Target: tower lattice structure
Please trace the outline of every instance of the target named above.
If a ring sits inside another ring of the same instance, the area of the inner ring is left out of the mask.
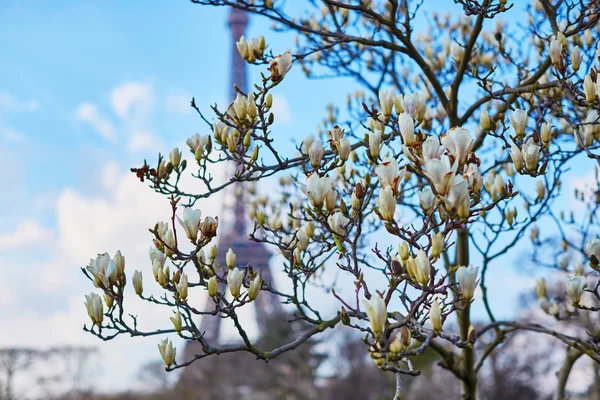
[[[269,261],[271,254],[262,243],[249,240],[248,226],[246,222],[243,184],[237,183],[226,188],[223,213],[220,218],[218,241],[219,254],[215,262],[219,265],[225,265],[225,253],[230,248],[236,253],[238,266],[251,266],[256,271],[260,271],[260,275],[267,285],[274,287]],[[235,42],[245,33],[248,23],[248,16],[244,11],[232,8],[229,14],[228,23],[231,33],[231,56],[230,97],[233,101],[237,93],[234,88],[235,83],[243,93],[247,93],[247,74],[245,62],[238,53]],[[270,293],[263,291],[252,304],[255,305],[256,322],[258,327],[259,335],[265,333],[261,330],[267,327],[270,316],[283,315],[283,310],[278,298]],[[217,315],[204,315],[200,323],[200,331],[204,333],[204,339],[212,346],[218,346],[221,336],[222,318]],[[182,377],[186,384],[203,384],[210,380],[210,370],[202,366],[204,361],[214,366],[213,361],[207,359],[196,362],[185,368]],[[202,347],[198,341],[191,341],[185,344],[184,357],[186,361],[203,352]],[[215,307],[214,301],[208,297],[204,311],[211,312]],[[225,285],[220,283],[219,292],[224,293],[227,289]]]

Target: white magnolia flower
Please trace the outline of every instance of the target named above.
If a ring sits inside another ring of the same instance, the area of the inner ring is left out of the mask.
[[[593,263],[596,264],[600,262],[600,239],[596,238],[586,242],[584,250],[590,259],[592,259],[592,255],[597,260]]]
[[[227,283],[231,294],[235,299],[239,298],[242,285],[243,281],[244,273],[243,271],[237,268],[233,268],[228,272],[227,277]]]
[[[339,156],[341,161],[347,161],[352,150],[352,147],[350,142],[349,139],[343,138],[338,142],[336,146],[337,148],[337,152]]]
[[[385,157],[375,169],[375,172],[378,177],[381,184],[382,188],[391,187],[393,192],[396,193],[398,185],[400,178],[400,172],[398,163],[394,158]]]
[[[435,189],[438,194],[444,195],[448,193],[451,184],[456,172],[457,167],[456,163],[451,165],[450,160],[447,156],[444,156],[440,159],[431,159],[425,163],[425,175],[431,180],[434,185]]]
[[[490,130],[491,126],[491,122],[488,111],[487,110],[483,110],[480,115],[480,125],[483,130],[486,131]]]
[[[243,60],[248,60],[249,56],[249,45],[247,40],[243,34],[237,42],[236,41],[236,46],[240,55],[241,56]]]
[[[384,299],[377,294],[372,295],[370,300],[363,299],[363,303],[366,309],[365,311],[370,322],[372,331],[374,332],[376,336],[380,335],[384,328],[387,320],[387,312],[386,305]]]
[[[476,288],[478,283],[477,276],[479,268],[472,265],[467,266],[469,267],[460,266],[456,272],[456,278],[459,284],[463,297],[467,300],[472,299]]]
[[[311,145],[308,151],[308,155],[310,160],[311,165],[314,169],[318,169],[320,167],[322,158],[324,154],[324,149],[321,140],[315,140]]]
[[[522,137],[525,135],[525,131],[527,126],[528,118],[527,111],[518,109],[513,112],[512,118],[511,116],[510,120],[511,124],[515,132],[518,137]]]
[[[422,150],[423,162],[425,163],[433,159],[441,159],[444,149],[440,144],[439,140],[437,136],[429,136],[424,142],[422,146]]]
[[[381,189],[377,201],[377,206],[380,213],[382,217],[385,221],[391,222],[394,218],[395,211],[396,207],[396,197],[394,196],[392,188],[388,186]]]
[[[234,251],[233,251],[230,247],[226,253],[226,264],[229,269],[230,269],[234,268],[236,261],[236,255]]]
[[[175,362],[176,354],[176,348],[174,348],[172,342],[167,338],[158,343],[158,348],[161,356],[168,368]]]
[[[525,166],[528,171],[533,172],[537,170],[538,163],[540,158],[541,147],[534,143],[531,137],[526,143],[524,143],[521,150]]]
[[[186,300],[188,296],[188,278],[186,274],[182,273],[176,286],[177,293],[181,301],[186,301]]]
[[[448,209],[456,209],[458,212],[460,209],[459,215],[462,214],[461,216],[462,218],[466,211],[468,217],[468,212],[470,208],[470,197],[468,187],[468,182],[461,176],[457,174],[452,181],[447,195],[445,198]]]
[[[404,112],[399,115],[398,119],[399,129],[403,140],[403,144],[407,146],[412,146],[415,140],[414,127],[414,122],[412,117],[408,113]]]
[[[436,332],[441,331],[442,327],[442,318],[441,308],[436,295],[432,301],[429,317],[430,321],[432,325],[432,329]]]
[[[301,188],[308,197],[315,208],[321,208],[322,206],[328,191],[331,189],[332,182],[329,177],[320,177],[316,174],[312,174],[307,178],[306,182],[306,186],[301,186]]]
[[[258,274],[250,283],[248,295],[249,301],[252,301],[256,299],[259,294],[263,284],[263,282]]]
[[[411,93],[403,97],[402,102],[402,107],[404,111],[411,115],[414,120],[421,121],[425,115],[426,107],[426,97],[417,92]]]
[[[425,187],[422,191],[418,193],[419,201],[420,206],[425,213],[430,213],[434,208],[436,204],[436,198],[432,191],[429,187]]]
[[[582,61],[582,57],[580,47],[576,45],[573,48],[570,55],[571,59],[572,67],[574,71],[578,71],[580,67]]]
[[[91,293],[85,296],[86,299],[85,304],[87,311],[88,315],[91,319],[93,324],[100,326],[103,320],[103,305],[101,297],[95,293]]]
[[[170,319],[173,325],[176,332],[181,332],[183,323],[179,309],[172,318],[171,316]]]
[[[516,170],[519,171],[523,168],[524,161],[523,158],[521,151],[517,145],[513,144],[511,148],[510,155]]]
[[[480,192],[483,185],[483,179],[480,171],[476,164],[470,163],[464,172],[464,177],[467,181],[470,189],[474,194],[478,194]]]
[[[183,216],[183,220],[177,216],[177,219],[182,227],[184,228],[186,235],[191,241],[195,242],[200,228],[201,210],[198,209],[194,210],[190,207],[184,207]]]
[[[216,276],[212,276],[208,281],[207,288],[208,286],[208,293],[211,298],[215,297],[218,293],[218,283],[217,278]]]
[[[334,214],[328,217],[328,222],[331,228],[337,235],[341,236],[345,236],[347,227],[350,220],[342,214],[344,213],[338,211]]]
[[[376,129],[374,131],[370,132],[368,136],[369,138],[368,143],[369,141],[369,153],[373,159],[378,158],[381,150],[381,143],[382,139],[383,131]]]
[[[278,81],[284,78],[284,76],[288,73],[292,66],[292,60],[293,62],[292,54],[288,51],[282,55],[276,56],[270,61],[270,65],[269,70],[271,73],[271,79],[274,81]]]
[[[442,144],[455,158],[460,165],[465,163],[473,148],[475,141],[470,132],[466,128],[453,127],[441,139]]]
[[[429,283],[430,273],[430,264],[429,259],[427,255],[424,250],[420,249],[417,253],[417,255],[415,258],[415,269],[414,271],[415,275],[415,279],[420,283],[425,286]]]
[[[85,268],[90,272],[94,279],[93,283],[96,287],[100,287],[101,284],[106,288],[110,287],[111,285],[115,283],[118,277],[118,272],[116,263],[111,259],[108,253],[101,253],[103,254],[98,254],[95,260],[90,259],[90,264]]]
[[[544,122],[541,127],[541,130],[540,135],[543,142],[546,145],[550,143],[552,136],[552,126],[550,123]]]
[[[595,101],[596,93],[596,86],[592,80],[589,74],[585,76],[583,83],[583,89],[586,99],[586,101],[591,102]]]
[[[137,295],[141,295],[143,291],[143,287],[142,272],[135,270],[132,276],[132,281],[135,292]]]
[[[562,66],[562,45],[560,41],[556,38],[552,40],[551,39],[550,45],[549,52],[551,60],[553,65],[558,66]]]
[[[391,115],[394,104],[394,99],[395,97],[393,91],[389,90],[383,90],[379,92],[379,101],[382,114],[387,118]]]
[[[586,285],[586,280],[584,276],[576,276],[568,279],[567,284],[567,293],[573,304],[577,304],[580,302],[582,294]]]

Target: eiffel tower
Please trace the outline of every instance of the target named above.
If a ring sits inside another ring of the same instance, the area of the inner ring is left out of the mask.
[[[218,237],[219,254],[216,261],[219,265],[225,265],[225,253],[230,247],[237,256],[236,265],[251,265],[255,271],[259,271],[263,280],[274,288],[269,262],[271,254],[262,243],[254,242],[249,239],[245,217],[245,208],[242,184],[235,184],[228,188],[225,193],[226,200],[220,221]],[[232,8],[229,13],[228,23],[231,33],[231,65],[230,100],[234,99],[237,93],[233,87],[235,83],[245,94],[247,90],[247,75],[245,62],[239,54],[235,43],[244,33],[248,24],[248,16],[244,11]],[[224,354],[217,356],[212,356],[197,361],[184,369],[180,381],[180,385],[184,384],[189,387],[196,387],[201,393],[204,385],[215,384],[216,364],[223,364],[227,360],[236,362],[233,354]],[[264,334],[264,330],[271,318],[277,315],[283,315],[283,310],[278,298],[263,290],[254,302],[245,307],[255,306],[256,321],[260,335]],[[204,333],[204,337],[211,346],[218,346],[221,334],[221,324],[222,318],[218,316],[207,315],[202,317],[199,330]],[[188,341],[184,350],[184,360],[190,360],[197,354],[203,353],[200,343],[196,341]],[[208,298],[204,310],[209,311],[214,310],[214,304],[212,299]],[[211,398],[204,395],[189,396],[185,398],[196,398],[200,399]],[[220,284],[221,294],[227,290],[225,285]]]

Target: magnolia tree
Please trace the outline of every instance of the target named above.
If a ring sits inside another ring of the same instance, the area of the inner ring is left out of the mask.
[[[99,254],[83,271],[100,293],[87,295],[86,308],[93,324],[83,329],[105,340],[121,335],[142,336],[175,334],[200,343],[203,352],[190,359],[176,361],[176,349],[167,337],[158,346],[169,371],[220,353],[245,351],[265,362],[294,349],[329,328],[355,329],[363,336],[364,348],[381,370],[396,374],[396,398],[402,398],[402,377],[420,375],[411,360],[429,348],[438,353],[441,367],[450,371],[461,384],[464,399],[476,399],[478,373],[507,336],[525,330],[550,337],[566,350],[554,398],[562,399],[572,364],[582,356],[600,362],[599,331],[576,321],[593,321],[598,311],[600,249],[597,192],[562,193],[561,180],[565,172],[585,174],[600,162],[599,81],[600,50],[598,46],[600,4],[593,0],[536,0],[524,8],[521,21],[509,24],[505,14],[518,5],[502,0],[456,0],[464,15],[424,14],[417,0],[307,0],[301,15],[291,15],[290,2],[275,0],[192,0],[196,4],[233,7],[271,19],[277,29],[297,33],[295,52],[273,55],[263,37],[237,42],[241,57],[261,70],[261,77],[246,94],[236,86],[237,96],[226,110],[213,106],[214,117],[205,117],[192,102],[211,134],[193,136],[186,141],[192,162],[184,161],[180,149],[131,171],[165,197],[165,206],[172,210],[172,218],[151,228],[152,240],[148,267],[129,276],[136,294],[144,300],[173,310],[172,323],[156,331],[143,331],[125,309],[126,272],[123,254]],[[273,93],[285,84],[290,68],[302,69],[307,77],[350,77],[361,89],[348,95],[346,105],[328,108],[324,126],[303,140],[294,152],[286,155],[274,140]],[[216,247],[220,231],[217,215],[203,216],[194,203],[242,182],[253,223],[250,239],[268,244],[285,261],[275,266],[289,282],[287,290],[277,290],[249,265],[238,265],[233,250]],[[524,321],[503,321],[494,314],[503,304],[493,304],[488,297],[486,274],[491,263],[508,269],[523,248],[522,238],[540,267],[548,267],[546,278],[564,283],[556,295],[548,296],[543,278],[536,287],[540,307],[556,320],[570,323],[545,326]],[[291,320],[303,320],[307,327],[295,339],[276,348],[258,348],[249,337],[238,315],[263,292],[269,292],[290,306]],[[333,270],[348,287],[328,292],[339,313],[325,319],[306,289]],[[239,344],[208,343],[196,321],[206,314],[231,319],[240,338]],[[210,170],[232,162],[238,167],[224,183],[215,183]],[[258,194],[254,183],[279,177],[280,188],[268,197]],[[188,302],[188,291],[205,291],[213,301],[210,309]],[[564,217],[556,204],[580,201],[586,213]],[[470,311],[473,301],[482,301],[488,317],[475,328]],[[184,191],[179,180],[189,173],[205,188],[196,193]],[[149,278],[163,292],[162,296],[146,295],[141,276]],[[478,337],[488,340],[477,355],[474,344]],[[562,246],[548,246],[550,236],[562,238]],[[226,252],[226,266],[215,261],[219,252]]]

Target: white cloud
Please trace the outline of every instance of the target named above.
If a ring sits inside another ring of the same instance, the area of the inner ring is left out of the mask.
[[[21,222],[14,231],[9,233],[0,235],[0,251],[6,251],[11,250],[13,251],[27,247],[27,246],[38,245],[49,240],[51,236],[51,231],[41,226],[36,221],[26,220]]]
[[[135,109],[139,111],[147,111],[150,107],[153,101],[152,87],[148,84],[139,82],[127,82],[112,90],[110,99],[113,110],[121,119],[125,120],[131,117],[131,112]]]
[[[128,146],[129,151],[134,153],[139,152],[145,152],[155,150],[157,150],[160,146],[157,140],[151,133],[144,131],[136,131],[131,135]]]
[[[166,97],[165,101],[165,105],[168,110],[175,112],[179,114],[184,115],[188,114],[192,111],[192,107],[190,105],[191,99],[192,97],[188,95],[177,93],[171,93]]]
[[[117,138],[115,130],[109,120],[100,115],[96,107],[90,103],[82,103],[76,108],[75,115],[78,120],[86,122],[90,125],[105,139],[111,142],[115,142]]]
[[[14,111],[36,111],[39,107],[38,102],[34,100],[24,101],[18,100],[13,97],[9,94],[5,92],[0,92],[0,112],[5,110]]]
[[[286,97],[281,95],[274,95],[273,100],[272,111],[275,116],[275,121],[284,124],[288,124],[292,122],[293,118],[289,104]]]
[[[0,131],[6,140],[8,140],[14,142],[22,142],[26,140],[26,138],[24,134],[16,130],[8,128],[4,129],[3,130],[0,126]]]

